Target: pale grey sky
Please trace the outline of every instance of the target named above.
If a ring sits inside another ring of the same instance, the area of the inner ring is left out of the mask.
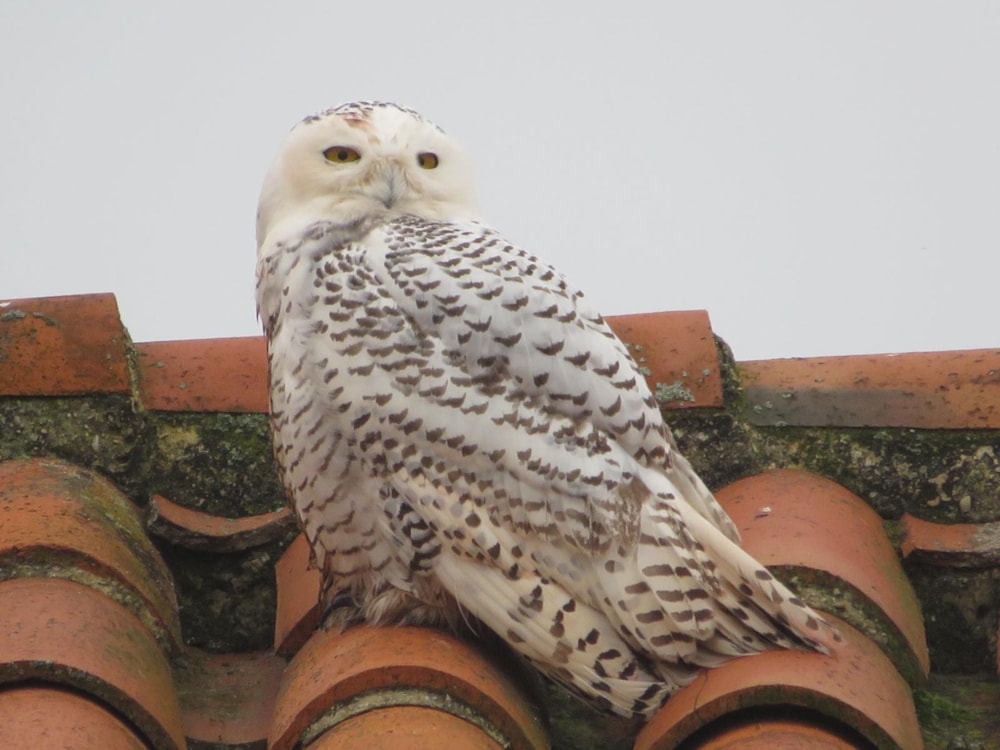
[[[569,276],[608,314],[703,308],[739,358],[1000,347],[1000,2],[975,1],[576,2],[175,2],[2,0],[0,4],[1,204],[0,299],[114,291],[132,337],[139,341],[257,335],[253,298],[254,212],[262,174],[287,130],[304,115],[336,103],[366,97],[412,105],[464,143],[476,161],[480,201],[486,221]]]

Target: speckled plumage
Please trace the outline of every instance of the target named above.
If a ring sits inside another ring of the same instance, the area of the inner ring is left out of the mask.
[[[646,716],[703,667],[773,647],[821,648],[837,638],[827,625],[740,548],[734,526],[673,444],[654,399],[626,349],[582,295],[555,271],[479,221],[467,159],[452,139],[413,111],[388,104],[361,101],[308,117],[292,131],[265,180],[258,217],[258,307],[268,340],[272,421],[279,469],[324,577],[323,597],[329,623],[424,624],[461,629],[468,622],[481,621],[544,672],[603,709]]]

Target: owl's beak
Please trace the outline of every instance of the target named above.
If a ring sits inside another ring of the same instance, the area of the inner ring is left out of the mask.
[[[398,201],[406,185],[405,178],[399,165],[394,162],[388,162],[381,166],[373,186],[374,190],[374,196],[387,208],[392,208]]]

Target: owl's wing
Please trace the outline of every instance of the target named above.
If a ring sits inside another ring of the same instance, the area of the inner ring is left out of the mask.
[[[423,331],[440,339],[447,350],[461,353],[463,367],[476,379],[511,378],[526,395],[543,395],[549,410],[573,417],[582,417],[616,439],[642,462],[662,459],[665,429],[656,403],[626,349],[586,299],[553,269],[507,242],[495,232],[477,223],[439,223],[404,217],[386,225],[376,237],[385,243],[385,255],[370,251],[369,261],[377,264],[395,300]]]
[[[597,353],[579,367],[630,367],[616,340],[573,324],[538,319],[552,333],[524,337],[524,342],[496,341],[518,326],[530,330],[532,320],[517,296],[492,292],[513,285],[540,303],[547,295],[542,283],[531,284],[531,262],[509,247],[485,270],[475,267],[475,255],[498,238],[475,224],[460,230],[450,225],[407,219],[384,225],[344,227],[318,221],[263,254],[258,269],[258,303],[269,341],[273,401],[281,400],[277,431],[287,445],[285,465],[308,460],[330,473],[307,440],[336,428],[354,445],[353,453],[379,476],[390,477],[401,495],[411,500],[449,493],[460,501],[448,510],[459,521],[481,509],[493,521],[528,538],[561,539],[577,549],[605,549],[615,538],[634,538],[638,505],[633,486],[639,462],[610,431],[600,429],[593,421],[610,419],[602,412],[590,415],[586,385],[573,392],[573,400],[549,396],[545,379],[568,387],[571,379],[556,357],[527,347],[548,346],[557,329],[594,340]],[[607,403],[631,403],[634,381],[628,376],[602,385],[602,390],[621,393]],[[643,410],[635,419],[623,414],[620,431],[630,434],[653,421]],[[301,435],[296,413],[316,422]],[[579,381],[602,379],[585,369],[577,369]],[[468,258],[462,251],[465,236],[476,245]]]
[[[618,445],[641,464],[659,468],[679,490],[679,495],[735,541],[739,541],[738,531],[684,458],[674,451],[672,438],[645,380],[626,348],[586,298],[550,266],[516,247],[494,231],[477,223],[440,223],[403,216],[372,233],[367,260],[383,280],[396,303],[422,331],[440,341],[447,353],[457,359],[475,387],[487,389],[502,381],[511,393],[537,400],[537,408],[548,415],[568,417]]]

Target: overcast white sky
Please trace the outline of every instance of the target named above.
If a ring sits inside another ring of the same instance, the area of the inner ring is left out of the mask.
[[[304,115],[342,101],[377,97],[413,106],[464,143],[477,162],[480,204],[489,223],[564,272],[609,314],[704,308],[739,358],[1000,347],[1000,2],[859,1],[855,2],[519,2],[174,2],[1,0],[0,5],[0,210],[3,221],[0,299],[113,291],[135,341],[257,335],[253,296],[254,212],[262,175],[287,130]]]

